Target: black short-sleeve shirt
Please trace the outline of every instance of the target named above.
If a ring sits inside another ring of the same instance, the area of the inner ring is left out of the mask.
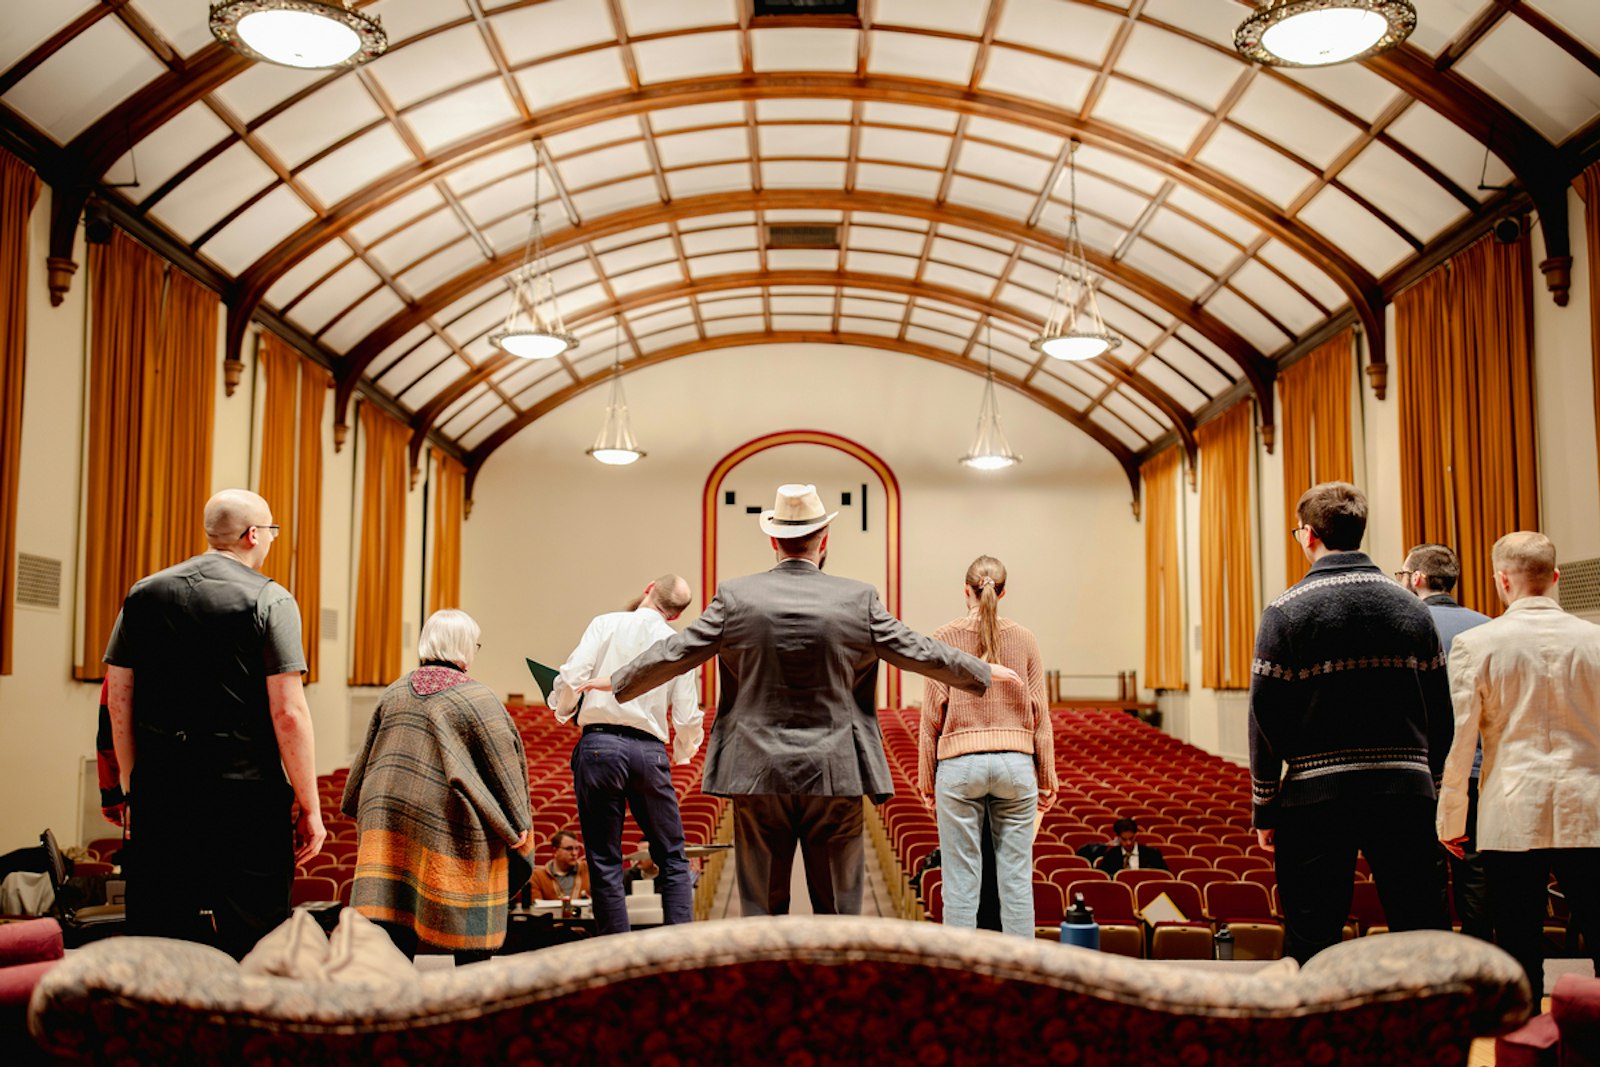
[[[305,670],[299,611],[291,594],[280,585],[231,556],[208,552],[137,582],[130,591],[114,627],[103,661],[134,671],[133,728],[139,763],[229,779],[283,781],[283,773],[271,720],[266,681],[271,675]]]

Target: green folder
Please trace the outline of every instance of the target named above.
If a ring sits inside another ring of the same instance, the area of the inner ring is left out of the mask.
[[[525,661],[529,670],[545,699],[547,706],[555,688],[559,672],[558,668],[553,668],[525,656]],[[586,694],[580,694],[578,703],[574,711],[575,715],[581,708],[583,699]]]

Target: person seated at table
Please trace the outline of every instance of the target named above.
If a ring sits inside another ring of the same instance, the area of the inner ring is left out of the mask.
[[[1137,843],[1138,825],[1135,819],[1125,817],[1117,820],[1113,825],[1114,839],[1094,865],[1098,868],[1114,876],[1118,871],[1126,869],[1168,869],[1168,865],[1156,847]]]
[[[545,863],[534,868],[531,879],[532,895],[540,900],[584,899],[589,897],[589,874],[587,865],[581,858],[582,846],[576,833],[570,830],[557,831],[551,840],[552,857]]]

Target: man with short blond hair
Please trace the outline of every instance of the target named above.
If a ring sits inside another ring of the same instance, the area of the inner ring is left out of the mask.
[[[1498,943],[1521,962],[1536,999],[1544,988],[1542,930],[1549,875],[1554,872],[1590,954],[1600,973],[1600,627],[1565,612],[1551,595],[1559,579],[1555,546],[1543,533],[1522,531],[1504,535],[1493,547],[1494,582],[1505,614],[1455,637],[1448,667],[1455,714],[1455,742],[1445,767],[1438,813],[1438,836],[1455,849],[1465,834],[1468,803],[1467,786],[1477,739],[1483,740],[1476,844],[1486,868],[1489,913]]]
[[[288,591],[259,572],[279,532],[264,498],[235,488],[214,495],[203,510],[209,551],[137,582],[128,593],[106,650],[108,705],[129,833],[128,923],[133,932],[212,943],[241,959],[260,937],[287,918],[295,863],[317,854],[325,836],[316,784],[312,724],[300,677],[305,665],[298,608]]]
[[[1433,836],[1436,780],[1450,743],[1452,724],[1442,650],[1430,613],[1358,550],[1366,528],[1367,502],[1359,488],[1344,482],[1315,485],[1299,498],[1294,538],[1312,566],[1305,577],[1269,604],[1262,614],[1256,641],[1249,709],[1249,736],[1255,823],[1262,846],[1273,848],[1286,931],[1285,954],[1301,962],[1339,941],[1352,899],[1357,853],[1367,856],[1391,929],[1447,928],[1443,868]]]

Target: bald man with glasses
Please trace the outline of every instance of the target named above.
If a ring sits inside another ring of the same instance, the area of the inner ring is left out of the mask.
[[[208,551],[137,582],[127,595],[106,651],[108,704],[129,833],[127,909],[130,932],[210,943],[241,959],[260,937],[287,918],[295,863],[319,853],[325,836],[315,778],[312,726],[300,676],[305,667],[299,611],[289,592],[259,572],[279,532],[266,501],[252,492],[224,489],[209,500],[203,513]]]

